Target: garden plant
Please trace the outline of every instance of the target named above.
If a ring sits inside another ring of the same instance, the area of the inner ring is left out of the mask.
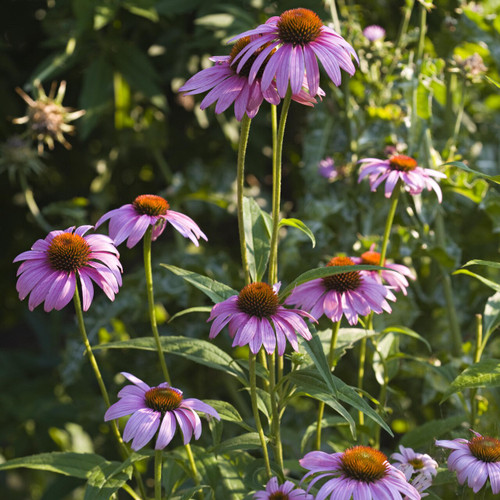
[[[364,500],[486,498],[500,497],[500,243],[500,147],[500,22],[498,1],[364,0],[287,1],[121,0],[9,1],[0,52],[3,67],[0,160],[4,233],[1,375],[0,496],[9,500],[244,499]]]

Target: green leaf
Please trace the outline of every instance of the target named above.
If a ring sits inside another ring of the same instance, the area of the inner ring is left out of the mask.
[[[234,406],[227,402],[218,400],[202,400],[207,404],[213,407],[219,414],[222,420],[235,423],[244,428],[250,432],[255,432],[255,429],[245,423],[237,410]]]
[[[500,324],[500,292],[498,292],[489,298],[485,307],[483,316],[484,318],[484,329],[486,334],[489,334],[495,330]]]
[[[218,455],[222,455],[226,453],[230,453],[236,451],[240,451],[260,448],[261,444],[259,434],[255,432],[246,433],[227,440],[221,443],[213,449],[213,453]]]
[[[154,9],[155,0],[134,0],[132,1],[125,1],[121,3],[122,7],[124,8],[133,14],[148,19],[153,22],[159,22],[159,17],[158,12]]]
[[[419,82],[417,90],[417,116],[423,120],[428,120],[431,116],[431,94],[428,88],[421,82]]]
[[[331,393],[326,383],[321,378],[318,373],[311,369],[301,369],[291,373],[284,378],[295,384],[297,391],[324,402],[327,405],[342,416],[349,426],[350,431],[354,438],[356,437],[356,425],[353,419],[347,409],[343,407],[336,397]]]
[[[89,476],[85,493],[84,500],[107,500],[131,478],[132,472],[132,466],[122,467],[122,470],[118,473],[116,472],[117,464],[120,466],[124,465],[117,462],[108,462],[106,464],[95,467]],[[113,476],[109,477],[112,472]]]
[[[282,218],[279,223],[279,227],[286,226],[294,227],[300,230],[309,237],[312,243],[312,247],[315,247],[316,243],[314,235],[310,229],[305,223],[298,219],[294,218]]]
[[[261,210],[256,201],[252,198],[243,197],[243,214],[247,259],[251,276],[253,281],[261,281],[266,270],[270,252],[270,243],[272,223],[268,214]]]
[[[472,272],[465,269],[459,269],[453,273],[454,275],[459,274],[464,274],[473,277],[477,279],[497,292],[499,292],[500,290],[500,285],[478,274]]]
[[[213,307],[207,306],[197,306],[180,311],[169,318],[168,323],[172,322],[175,319],[186,314],[188,314],[198,312],[210,312],[212,308]]]
[[[210,278],[191,271],[186,270],[172,265],[164,264],[159,264],[178,276],[182,277],[186,281],[190,283],[207,295],[215,304],[223,301],[230,297],[239,293],[226,285]]]
[[[22,467],[32,469],[49,471],[69,476],[85,479],[89,477],[94,469],[109,463],[100,455],[89,453],[61,452],[52,452],[28,456],[10,460],[0,464],[0,470],[8,470]]]
[[[371,271],[388,270],[393,271],[395,270],[384,267],[371,265],[351,265],[349,266],[328,266],[312,269],[303,273],[296,278],[279,294],[280,300],[282,300],[288,296],[296,286],[312,280],[338,274],[349,272],[365,270]]]
[[[432,350],[430,343],[424,338],[412,329],[402,326],[391,326],[386,328],[381,332],[382,334],[389,333],[393,333],[405,335],[416,339],[425,344],[430,353]]]
[[[481,172],[472,169],[463,163],[456,161],[452,161],[454,162],[449,162],[442,165],[444,166],[451,165],[459,168],[468,172],[484,178],[497,184],[500,184],[500,175],[492,176],[487,175]]]
[[[461,425],[465,421],[465,417],[463,415],[459,415],[447,418],[429,421],[410,431],[403,436],[400,442],[401,445],[421,450],[426,448],[431,444],[433,444],[435,439]]]
[[[472,265],[482,265],[499,269],[500,268],[500,264],[499,262],[491,261],[487,261],[478,259],[474,259],[465,263],[463,267],[466,267]]]
[[[498,88],[500,88],[500,83],[494,80],[488,76],[487,75],[483,75],[485,79],[494,85]]]
[[[441,400],[441,403],[445,401],[450,396],[455,393],[460,392],[466,389],[474,388],[495,387],[500,386],[500,360],[496,359],[485,359],[466,368],[451,384]]]
[[[225,372],[239,379],[242,383],[246,383],[246,376],[244,370],[233,360],[231,356],[223,351],[214,344],[200,339],[190,338],[178,336],[161,336],[160,340],[162,349],[165,354],[171,354],[180,356],[205,366]],[[142,337],[123,341],[111,342],[95,346],[93,350],[108,349],[135,349],[152,351],[156,351],[156,345],[154,337]]]

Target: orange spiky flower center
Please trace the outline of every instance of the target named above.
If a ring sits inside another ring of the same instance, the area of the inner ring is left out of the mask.
[[[237,306],[241,311],[251,316],[255,316],[259,318],[269,318],[277,312],[279,302],[277,294],[274,291],[271,286],[263,282],[256,282],[245,286],[238,295]]]
[[[232,67],[234,61],[234,68],[235,70],[240,60],[235,61],[235,59],[240,52],[249,44],[251,40],[250,37],[243,37],[235,42],[230,53],[230,58],[229,62]],[[245,63],[241,69],[238,74],[242,76],[248,77],[252,66],[258,56],[269,44],[269,42],[256,49],[254,52]],[[273,49],[260,66],[256,77],[261,78],[267,63],[276,50],[277,49]]]
[[[183,399],[182,391],[172,387],[153,387],[145,393],[145,398],[146,404],[150,409],[164,413],[175,410],[180,407]]]
[[[76,234],[65,232],[54,237],[47,251],[49,261],[52,268],[59,271],[71,272],[75,272],[85,266],[89,260],[89,256],[91,252],[91,248],[84,238]]]
[[[159,196],[155,195],[141,195],[136,197],[132,204],[137,213],[141,215],[157,216],[162,215],[166,215],[167,211],[170,207],[167,201],[163,198]]]
[[[371,251],[366,251],[368,252],[364,252],[361,256],[362,262],[362,264],[369,265],[384,265],[380,263],[380,259],[381,255],[379,252]]]
[[[289,500],[289,495],[282,492],[275,492],[268,496],[269,500]]]
[[[321,30],[323,23],[316,13],[308,9],[300,8],[285,11],[280,17],[277,26],[280,39],[285,43],[304,46],[313,41],[321,34]]]
[[[392,170],[395,170],[407,172],[413,171],[417,166],[417,161],[409,156],[403,155],[395,155],[389,159],[389,163]]]
[[[481,436],[476,436],[467,443],[471,452],[476,458],[484,462],[500,462],[500,440],[491,437]]]
[[[354,271],[350,272],[346,272],[333,275],[323,278],[323,284],[327,290],[334,290],[340,293],[356,290],[362,284],[362,278],[359,271]],[[328,262],[327,266],[350,266],[356,264],[348,257],[334,257]]]
[[[341,458],[342,466],[342,470],[346,476],[355,480],[370,483],[377,481],[383,478],[387,473],[389,465],[386,457],[383,453],[368,446],[355,446],[345,451]]]

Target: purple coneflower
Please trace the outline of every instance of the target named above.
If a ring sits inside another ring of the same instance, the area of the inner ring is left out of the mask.
[[[448,456],[448,468],[453,471],[457,471],[457,476],[459,484],[464,484],[466,480],[469,487],[476,493],[483,487],[489,478],[491,488],[494,495],[500,494],[500,440],[490,437],[484,436],[472,430],[475,436],[469,441],[461,438],[450,440],[436,440],[435,445],[454,450]]]
[[[130,373],[122,372],[121,374],[135,385],[126,385],[118,394],[119,401],[110,406],[104,415],[104,420],[108,421],[132,414],[125,427],[122,439],[126,442],[133,440],[131,446],[133,450],[137,451],[146,445],[158,431],[155,447],[156,451],[162,449],[169,444],[175,434],[177,423],[183,435],[184,444],[188,443],[193,435],[197,441],[200,437],[202,428],[200,418],[195,411],[200,411],[221,420],[216,410],[209,405],[195,398],[183,399],[183,392],[165,382],[155,387],[151,387]]]
[[[163,232],[168,221],[182,236],[190,239],[198,247],[200,237],[207,241],[206,236],[192,219],[181,213],[171,210],[167,200],[157,195],[141,195],[136,197],[132,204],[127,204],[117,209],[112,210],[103,215],[96,224],[96,228],[109,219],[109,234],[117,246],[127,239],[127,247],[131,248],[139,242],[149,227],[153,225],[152,240],[156,240]]]
[[[234,60],[238,62],[237,71],[240,72],[257,49],[263,49],[252,64],[249,73],[249,80],[251,84],[258,75],[262,66],[266,61],[266,66],[262,74],[261,83],[262,90],[268,89],[275,78],[278,92],[281,97],[285,97],[289,84],[293,95],[299,93],[306,75],[310,95],[314,96],[318,93],[319,83],[319,69],[317,59],[321,62],[331,80],[339,87],[341,80],[341,68],[353,76],[355,69],[352,58],[358,61],[356,53],[350,44],[332,29],[324,25],[320,18],[312,10],[298,8],[285,11],[279,16],[270,17],[264,24],[236,36],[232,40],[249,36],[253,38]]]
[[[378,25],[372,25],[365,27],[365,28],[362,33],[363,33],[364,37],[371,42],[373,42],[383,38],[384,37],[386,33],[385,29]]]
[[[233,346],[243,346],[248,344],[252,353],[257,354],[263,345],[268,354],[272,354],[277,346],[279,355],[283,356],[286,346],[287,339],[294,350],[298,351],[297,333],[307,340],[313,338],[302,316],[315,321],[313,317],[306,312],[298,309],[288,309],[280,304],[277,293],[280,287],[279,283],[272,287],[262,282],[255,282],[244,287],[239,294],[230,297],[224,301],[217,304],[213,307],[208,321],[214,320],[210,330],[209,339],[215,338],[225,325],[228,325],[230,335],[233,339]]]
[[[418,166],[416,160],[405,155],[396,155],[386,160],[382,160],[374,158],[366,158],[359,161],[359,163],[366,163],[361,168],[358,180],[359,183],[364,177],[369,177],[371,191],[375,191],[382,182],[386,181],[385,188],[385,197],[390,198],[395,187],[400,179],[406,191],[413,195],[419,194],[425,189],[429,190],[434,190],[440,203],[442,200],[442,193],[440,187],[433,177],[440,178],[447,178],[444,173],[434,170]]]
[[[30,293],[28,305],[31,311],[44,301],[44,309],[47,313],[53,309],[60,310],[74,297],[78,275],[81,286],[83,310],[88,310],[94,296],[93,281],[101,288],[110,300],[114,300],[122,281],[121,275],[122,269],[118,251],[109,237],[97,234],[83,236],[93,226],[85,225],[77,228],[71,227],[64,231],[58,230],[50,232],[45,239],[38,239],[29,251],[24,252],[15,257],[14,262],[25,261],[20,266],[17,273],[19,277],[16,288],[22,301]]]
[[[257,49],[237,73],[235,59],[249,44],[252,38],[245,37],[240,39],[235,43],[229,56],[217,56],[209,58],[217,64],[209,68],[202,70],[187,81],[179,90],[187,96],[209,91],[201,103],[200,108],[205,109],[216,102],[215,113],[222,113],[234,103],[235,116],[240,122],[245,114],[252,119],[257,113],[264,99],[272,105],[279,104],[280,98],[274,84],[265,89],[261,89],[261,78],[267,60],[270,56],[266,59],[254,79],[250,82],[248,77],[251,66],[258,56],[266,48],[263,46]],[[316,99],[307,92],[307,83],[301,87],[292,98],[299,103],[310,106],[316,103]],[[321,88],[316,93],[321,97],[325,95]]]
[[[390,313],[391,309],[386,299],[395,300],[394,294],[385,286],[375,281],[364,271],[350,271],[312,280],[297,286],[286,300],[285,304],[293,304],[309,312],[314,318],[319,319],[323,314],[335,322],[340,321],[344,314],[352,326],[358,322],[358,315],[365,316],[372,311],[378,314],[384,310]],[[326,266],[346,266],[355,265],[352,259],[345,257],[334,257]]]
[[[309,471],[301,481],[314,474],[319,473],[310,484],[308,490],[319,480],[333,475],[333,478],[324,483],[316,496],[316,500],[324,500],[330,495],[330,500],[347,500],[352,498],[367,500],[396,499],[404,495],[411,500],[420,499],[420,495],[416,489],[406,481],[404,474],[388,462],[386,457],[383,453],[368,446],[355,446],[341,453],[328,454],[320,451],[310,452],[299,461],[300,465]]]
[[[422,492],[431,485],[433,476],[437,475],[438,463],[427,454],[418,453],[411,448],[407,448],[400,445],[399,447],[400,453],[391,454],[391,458],[396,461],[393,465],[404,473],[407,480],[418,490],[422,497],[427,496],[427,494]]]
[[[404,295],[408,295],[406,289],[409,285],[406,277],[414,281],[416,278],[408,267],[400,264],[390,263],[380,263],[380,253],[373,250],[376,244],[372,244],[369,250],[365,252],[359,257],[350,257],[355,264],[372,265],[379,265],[395,270],[391,271],[383,270],[379,273],[378,271],[364,271],[376,281],[382,284],[382,279],[396,292],[402,291]]]
[[[265,490],[259,491],[254,494],[254,500],[314,500],[314,496],[307,494],[303,489],[295,487],[295,484],[287,480],[281,485],[278,484],[278,480],[276,477],[272,477],[268,482]]]
[[[318,167],[318,173],[323,177],[331,181],[338,177],[338,172],[335,167],[335,163],[332,157],[326,157],[319,162]]]

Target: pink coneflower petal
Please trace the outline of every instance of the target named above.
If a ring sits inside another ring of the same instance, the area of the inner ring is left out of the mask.
[[[157,450],[165,448],[172,440],[178,425],[183,435],[184,444],[188,443],[194,434],[195,440],[201,436],[201,422],[194,410],[204,412],[219,420],[220,418],[216,410],[205,403],[193,398],[184,400],[181,391],[172,387],[167,383],[163,383],[156,387],[150,387],[141,380],[129,373],[121,372],[134,386],[125,386],[118,394],[119,400],[108,409],[104,417],[106,421],[132,414],[124,429],[123,438],[126,443],[132,440],[131,448],[136,451],[145,446],[154,436],[158,432],[155,446]]]
[[[75,294],[78,278],[81,285],[84,311],[89,308],[93,299],[93,287],[88,278],[92,277],[112,301],[121,284],[122,267],[119,261],[119,254],[111,239],[103,235],[94,234],[86,235],[92,226],[87,225],[76,228],[72,227],[62,231],[51,231],[44,240],[37,240],[30,251],[22,253],[15,258],[14,262],[24,261],[19,267],[17,288],[21,301],[29,295],[28,307],[32,310],[43,302],[46,313],[53,309],[60,310],[70,302]]]
[[[403,155],[396,155],[386,160],[382,160],[374,158],[367,158],[363,159],[358,162],[363,164],[357,181],[359,182],[368,175],[370,184],[371,191],[376,191],[379,185],[385,181],[385,197],[390,198],[399,180],[406,191],[413,195],[419,194],[425,189],[435,191],[439,202],[443,201],[441,189],[434,178],[446,178],[445,174],[429,169],[418,166],[416,160],[410,157]]]
[[[230,335],[233,339],[233,347],[248,345],[252,353],[257,354],[263,345],[268,354],[274,353],[277,345],[279,356],[284,353],[287,337],[294,350],[298,350],[298,344],[296,338],[296,332],[307,340],[311,340],[311,334],[302,316],[315,321],[313,317],[304,311],[284,308],[278,301],[279,283],[271,287],[263,282],[257,282],[246,286],[238,296],[233,296],[214,306],[209,317],[208,321],[213,321],[210,331],[209,337],[214,338],[227,323]]]

